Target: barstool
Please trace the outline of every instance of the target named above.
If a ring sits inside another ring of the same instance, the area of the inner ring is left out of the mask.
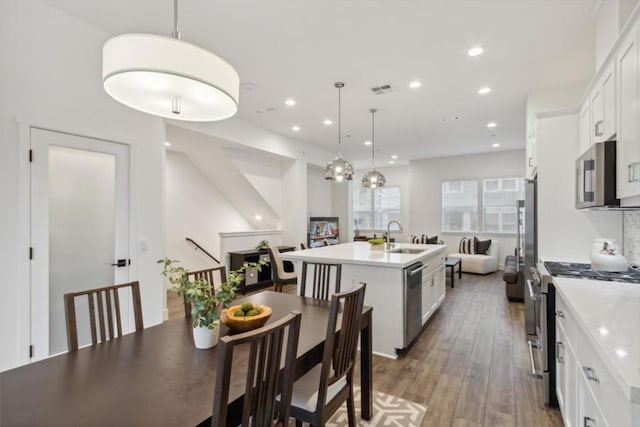
[[[271,273],[271,278],[274,284],[274,291],[278,292],[282,292],[284,284],[297,284],[297,276],[295,272],[286,272],[284,269],[284,265],[278,248],[276,247],[269,246],[268,249],[270,259]]]

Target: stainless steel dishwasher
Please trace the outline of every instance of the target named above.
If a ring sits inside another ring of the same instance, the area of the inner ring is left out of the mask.
[[[403,348],[408,347],[413,340],[420,332],[422,328],[422,271],[429,266],[420,262],[417,262],[404,269],[403,279],[404,297],[404,325]]]

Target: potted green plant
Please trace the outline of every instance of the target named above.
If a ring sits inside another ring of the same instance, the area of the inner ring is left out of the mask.
[[[196,347],[204,349],[213,347],[218,342],[220,311],[229,307],[231,303],[236,297],[237,287],[244,278],[245,270],[252,268],[261,269],[265,262],[245,262],[241,268],[230,272],[228,281],[217,286],[214,293],[214,286],[204,279],[190,279],[188,275],[189,271],[183,267],[174,265],[180,261],[166,258],[157,262],[164,264],[162,275],[168,278],[174,289],[180,296],[184,296],[186,302],[191,303],[191,312],[193,323],[194,342]]]
[[[269,247],[269,242],[266,240],[261,240],[255,248],[255,250],[259,250],[266,249]]]

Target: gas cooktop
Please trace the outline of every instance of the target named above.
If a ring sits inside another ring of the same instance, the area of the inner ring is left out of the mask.
[[[640,267],[634,265],[630,265],[627,271],[621,272],[612,272],[600,271],[592,269],[590,264],[583,263],[555,262],[547,261],[543,263],[552,276],[575,278],[582,278],[596,280],[616,281],[625,282],[640,283]]]

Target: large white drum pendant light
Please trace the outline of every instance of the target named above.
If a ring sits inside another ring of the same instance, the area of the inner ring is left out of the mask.
[[[114,37],[107,41],[103,48],[103,83],[105,91],[116,100],[130,107],[153,115],[180,120],[193,121],[213,121],[226,119],[234,115],[238,109],[239,93],[239,76],[233,66],[212,52],[190,43],[180,40],[177,28],[177,0],[174,0],[174,37],[169,37],[147,34],[125,34]]]

